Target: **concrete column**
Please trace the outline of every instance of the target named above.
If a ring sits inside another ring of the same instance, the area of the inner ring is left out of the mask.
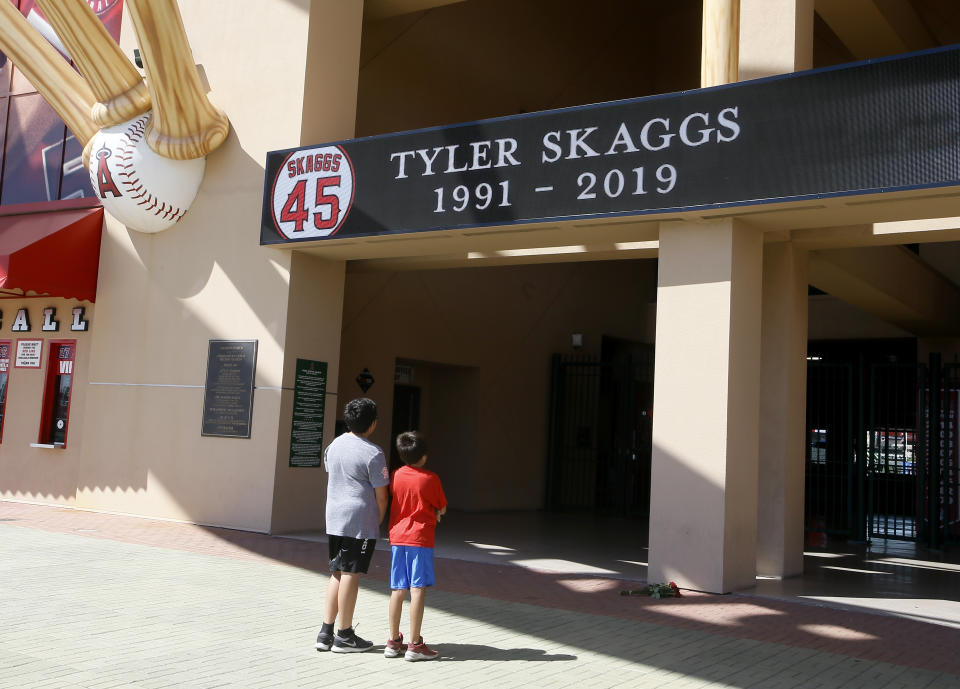
[[[322,529],[324,525],[324,500],[326,493],[326,472],[320,467],[289,467],[293,398],[297,358],[327,362],[327,391],[324,414],[323,443],[325,447],[333,440],[339,409],[349,398],[341,400],[339,371],[345,274],[345,262],[325,260],[302,252],[293,252],[290,270],[290,285],[284,346],[283,374],[271,523],[270,529],[272,533]]]
[[[701,51],[701,87],[708,87],[737,81],[738,69],[739,19],[740,0],[703,0],[702,36]]]
[[[740,21],[738,79],[744,80],[808,69],[813,66],[813,42],[814,0],[740,0]]]
[[[759,452],[759,489],[757,555],[757,573],[766,576],[786,577],[802,573],[803,563],[807,324],[807,253],[788,242],[766,244],[764,248],[763,267],[761,385]]]
[[[802,573],[804,501],[805,415],[805,388],[807,324],[807,254],[788,243],[775,243],[764,247],[761,432],[760,436],[759,503],[757,573],[781,577]],[[740,0],[739,79],[751,79],[812,68],[814,0]]]
[[[755,580],[757,517],[757,476],[762,247],[762,234],[731,219],[707,223],[671,223],[662,225],[660,235],[655,374],[649,568],[649,582],[675,581],[682,586],[714,592],[725,592],[752,585]]]

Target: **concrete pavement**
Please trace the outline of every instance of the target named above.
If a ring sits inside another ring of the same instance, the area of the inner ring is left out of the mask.
[[[593,576],[536,573],[516,567],[438,559],[438,586],[428,594],[424,638],[442,653],[441,662],[417,663],[386,659],[379,653],[336,655],[314,651],[326,578],[325,545],[244,532],[0,501],[0,687],[75,689],[190,687],[498,687],[832,687],[960,687],[960,630],[903,619],[751,597],[695,594],[664,600],[619,596],[619,590],[642,584]],[[357,604],[358,633],[381,646],[386,637],[387,554],[378,552]]]

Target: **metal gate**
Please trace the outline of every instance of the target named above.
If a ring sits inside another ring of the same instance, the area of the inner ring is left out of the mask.
[[[885,538],[922,541],[932,548],[960,540],[960,371],[960,364],[941,365],[935,353],[927,364],[808,362],[805,530],[856,539]]]
[[[546,496],[547,508],[561,510],[590,509],[622,516],[649,515],[650,465],[652,442],[652,404],[653,360],[651,347],[649,356],[612,362],[580,357],[553,356],[552,365]]]
[[[926,372],[926,378],[921,386],[922,407],[921,424],[923,452],[920,458],[920,469],[924,479],[917,491],[919,538],[932,547],[940,547],[945,544],[960,542],[960,441],[960,363],[941,364],[939,355],[933,354]]]
[[[866,451],[868,532],[870,537],[914,540],[918,537],[919,493],[921,472],[919,462],[925,434],[918,421],[917,410],[924,407],[919,395],[921,388],[918,383],[925,378],[925,367],[912,364],[871,364],[869,368],[869,385],[867,426],[860,437],[865,441]]]

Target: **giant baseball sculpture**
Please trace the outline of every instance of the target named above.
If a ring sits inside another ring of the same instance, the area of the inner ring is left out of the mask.
[[[142,54],[149,87],[121,52],[85,0],[36,0],[41,9],[83,76],[74,71],[55,48],[48,43],[7,0],[0,0],[0,49],[8,55],[84,146],[83,159],[89,170],[91,184],[107,211],[130,228],[151,234],[169,228],[185,214],[196,195],[203,178],[206,155],[222,143],[230,130],[228,120],[206,97],[195,68],[176,0],[126,0]]]

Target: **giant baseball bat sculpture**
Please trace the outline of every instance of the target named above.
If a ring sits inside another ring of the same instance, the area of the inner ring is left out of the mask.
[[[204,92],[194,62],[176,0],[127,0],[127,6],[138,38],[153,104],[153,118],[147,129],[147,140],[149,147],[164,157],[181,160],[203,157],[222,143],[229,132],[229,123],[225,114],[212,105]]]
[[[169,228],[185,214],[197,194],[205,169],[205,156],[224,141],[230,129],[226,116],[211,104],[203,90],[175,0],[128,0],[127,4],[143,55],[149,83],[145,83],[111,38],[84,0],[37,0],[42,12],[87,80],[83,80],[56,51],[7,0],[0,0],[0,45],[66,123],[84,147],[84,163],[88,166],[92,187],[108,212],[133,230],[151,233]]]
[[[45,17],[61,40],[97,99],[91,113],[94,121],[100,128],[115,125],[147,112],[151,106],[150,94],[142,78],[111,37],[102,23],[85,0],[36,0]]]
[[[2,0],[0,4],[0,48],[21,71],[47,102],[57,113],[83,146],[97,133],[97,127],[90,115],[95,99],[92,90],[79,74],[74,71],[67,62],[27,21],[9,0]]]

